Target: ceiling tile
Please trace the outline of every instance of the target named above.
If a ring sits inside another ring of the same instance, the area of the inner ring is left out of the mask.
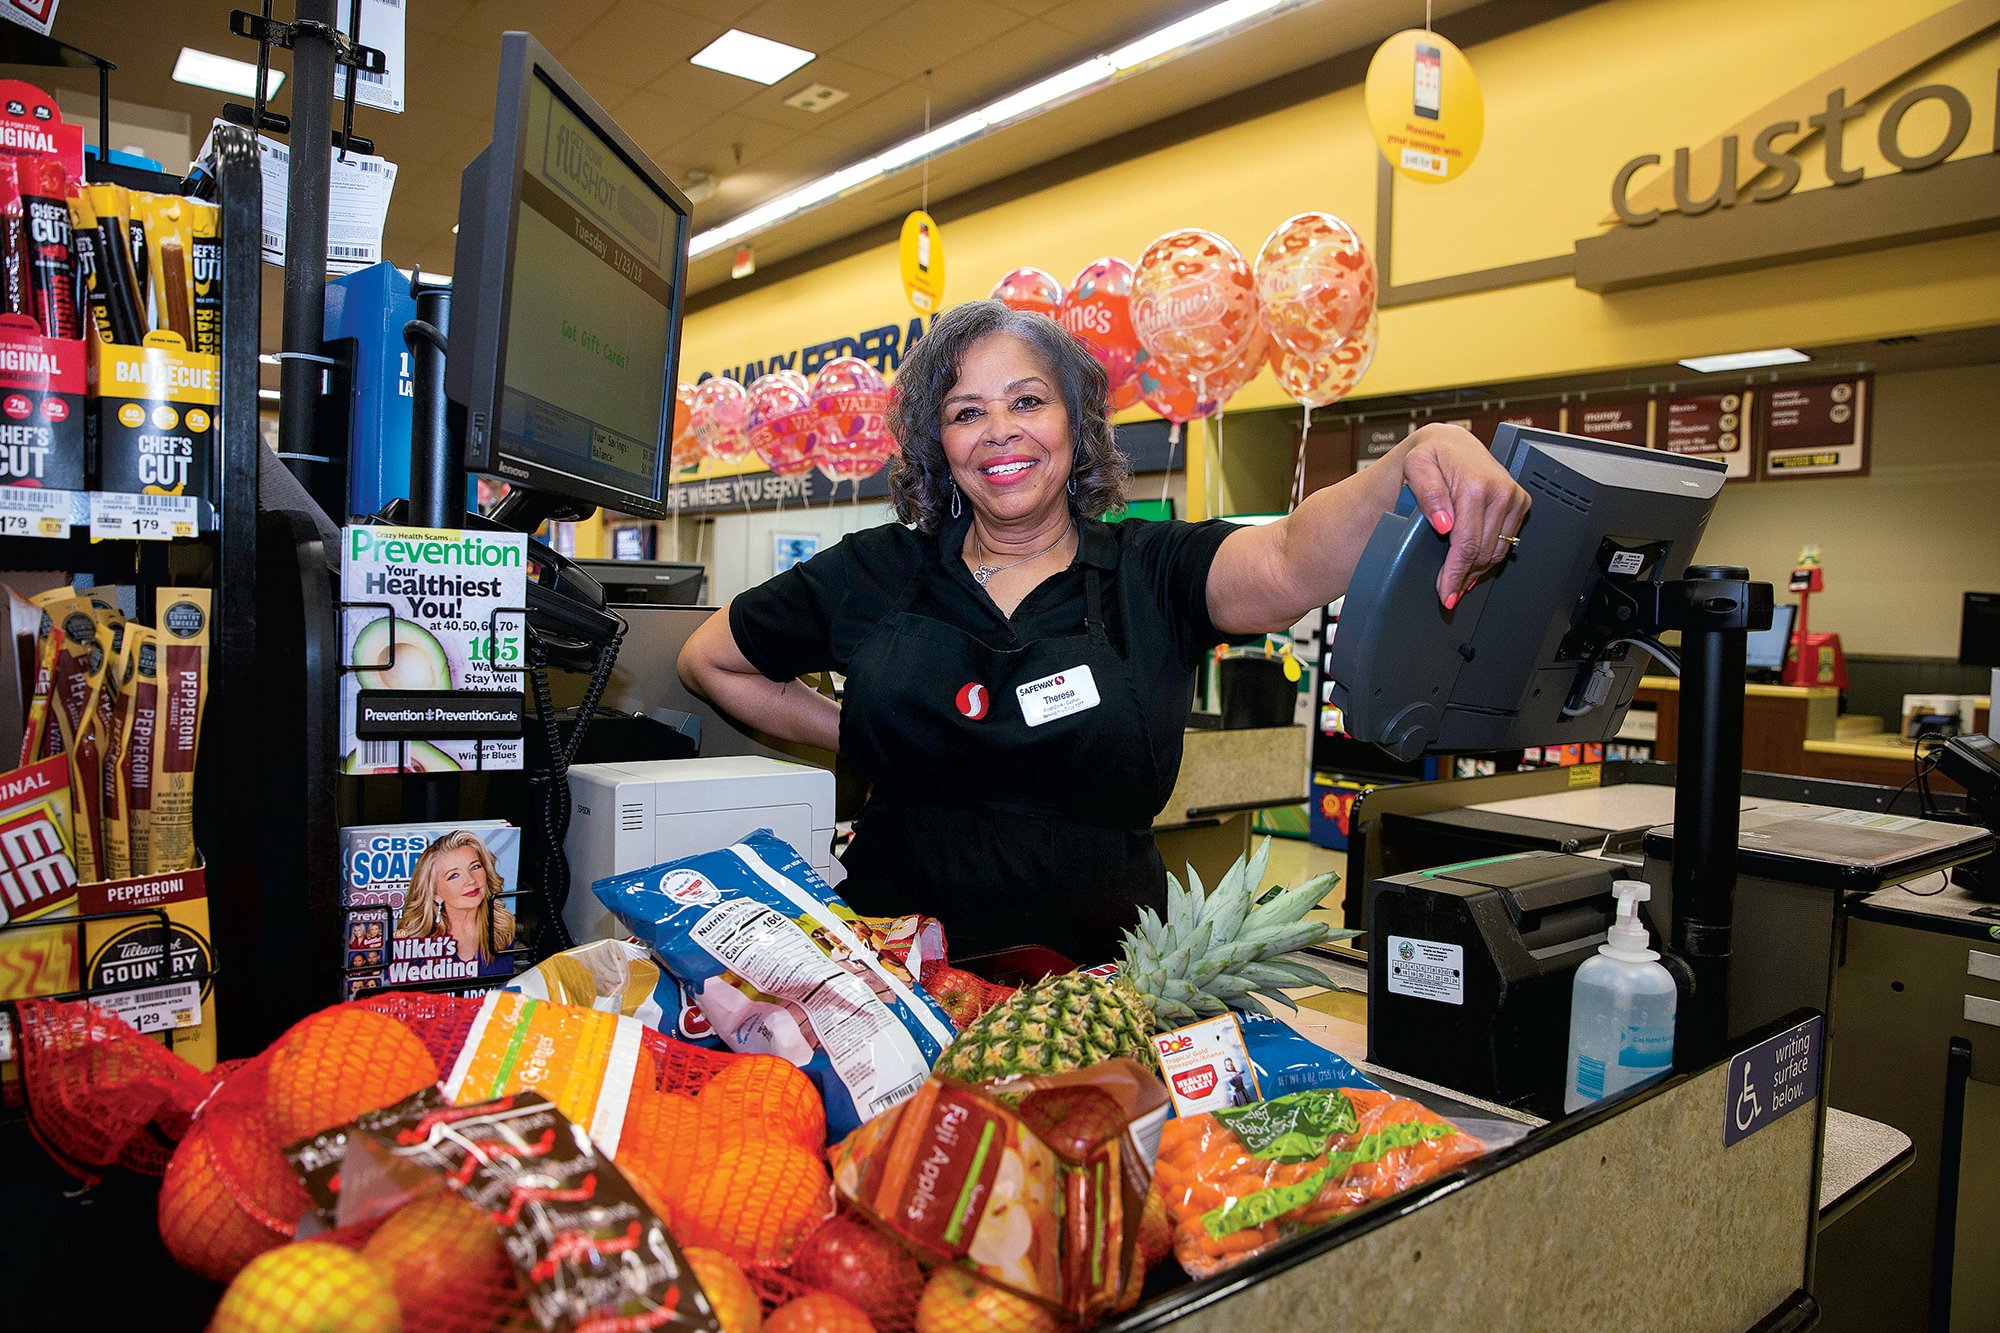
[[[439,119],[469,114],[489,123],[496,103],[499,62],[498,40],[465,40],[451,36],[440,40],[432,47],[422,68],[413,68],[406,80],[406,114],[420,115],[425,123],[436,123]]]
[[[474,5],[473,0],[419,0],[405,7],[407,32],[443,33],[453,31],[473,17]]]
[[[847,143],[859,149],[876,150],[916,135],[923,130],[925,97],[922,81],[900,84],[837,117],[830,116],[827,125],[815,131],[832,140]],[[933,124],[942,119],[941,108],[934,108]]]
[[[763,87],[751,81],[688,64],[684,59],[645,85],[648,91],[669,99],[716,110],[728,110],[742,105],[762,91]]]
[[[720,119],[711,125],[669,146],[660,160],[671,168],[698,168],[725,180],[759,164],[762,158],[801,136],[784,129],[746,118],[730,117]]]
[[[957,111],[971,110],[1097,54],[1096,49],[1071,33],[1031,20],[934,68],[931,82],[939,105],[948,104]]]
[[[619,0],[586,32],[555,52],[566,68],[588,87],[597,73],[638,86],[646,86],[685,62],[725,30],[725,24],[688,16],[647,0]]]
[[[1021,15],[983,0],[958,0],[951,4],[915,3],[869,28],[831,52],[836,57],[899,77],[913,78],[1024,23]]]
[[[822,54],[903,8],[909,0],[850,0],[838,5],[829,5],[823,0],[761,0],[735,25],[748,32]]]
[[[1164,26],[1201,7],[1183,0],[1065,0],[1041,13],[1042,20],[1080,35],[1093,37],[1106,47]]]
[[[478,0],[454,28],[458,35],[478,38],[497,48],[500,33],[517,30],[528,32],[550,51],[558,53],[602,18],[611,5],[609,0],[561,0],[560,4],[545,0]],[[409,0],[420,8],[427,0]]]
[[[896,85],[897,81],[893,76],[843,61],[820,58],[743,103],[740,110],[774,123],[796,126],[801,132],[818,133],[839,122],[846,115]],[[848,93],[848,97],[822,112],[807,112],[785,105],[785,99],[814,84],[824,84]]]
[[[716,123],[723,115],[714,109],[663,96],[642,88],[610,108],[615,121],[650,155],[664,164],[666,152],[671,146]]]
[[[757,0],[674,0],[674,7],[692,16],[711,22],[717,22],[732,26],[741,26],[741,19],[756,6]]]

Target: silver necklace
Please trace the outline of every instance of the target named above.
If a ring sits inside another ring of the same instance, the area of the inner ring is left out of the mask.
[[[974,525],[975,544],[980,562],[972,572],[977,583],[983,588],[995,574],[1039,558],[1054,550],[1069,538],[1074,525],[1072,519],[1056,540],[1042,550],[1004,565],[993,566],[987,563],[982,541]]]

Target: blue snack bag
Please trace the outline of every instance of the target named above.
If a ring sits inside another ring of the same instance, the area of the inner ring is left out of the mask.
[[[782,1055],[813,1078],[824,1101],[830,1142],[916,1092],[955,1032],[948,1018],[921,986],[881,960],[854,930],[855,915],[795,850],[762,828],[730,847],[599,880],[592,888],[598,897],[693,997],[716,1034],[732,1051]]]
[[[1378,1087],[1344,1058],[1324,1048],[1276,1017],[1239,1010],[1235,1014],[1264,1100],[1270,1100],[1295,1092],[1323,1089],[1352,1088],[1374,1089]]]

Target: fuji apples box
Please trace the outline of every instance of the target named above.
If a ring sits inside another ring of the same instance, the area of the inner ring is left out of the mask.
[[[213,982],[215,968],[203,867],[104,882],[79,883],[69,851],[69,782],[66,756],[56,756],[0,776],[0,924],[32,924],[36,927],[0,933],[0,1000],[79,994],[145,1033],[170,1033],[173,1050],[201,1068],[212,1068],[216,1058]]]

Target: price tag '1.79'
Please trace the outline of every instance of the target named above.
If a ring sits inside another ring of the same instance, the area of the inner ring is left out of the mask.
[[[198,530],[199,504],[198,497],[100,492],[92,494],[90,509],[91,535],[93,539],[120,538],[143,540],[166,540],[195,536]]]
[[[0,486],[0,536],[59,538],[68,536],[72,514],[72,493],[33,486]]]

